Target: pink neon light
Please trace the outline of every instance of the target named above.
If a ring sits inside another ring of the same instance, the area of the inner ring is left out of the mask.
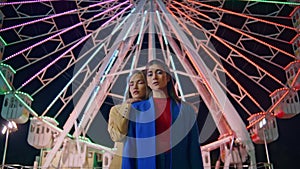
[[[225,42],[220,38],[213,34],[210,35],[213,36],[215,38],[227,47],[241,56],[250,63],[255,66],[260,70],[267,74],[269,76],[273,79],[279,83],[281,83],[281,82],[269,73],[267,72],[256,64],[243,55],[239,52],[237,51]],[[180,13],[186,17],[192,22],[196,25],[200,27],[202,27],[202,26],[190,17],[181,11],[177,8],[175,6],[171,5],[174,9],[175,9]],[[251,100],[257,105],[259,105],[259,103],[255,101],[254,97],[253,99],[252,96],[246,91],[244,91]],[[233,79],[231,80],[234,80],[237,85],[239,85],[239,83]],[[170,10],[169,12],[173,15],[174,15]],[[230,75],[226,73],[226,74],[230,76]],[[223,71],[227,72],[226,70]],[[261,107],[260,105],[259,107]]]
[[[92,34],[91,32],[90,34],[89,34],[83,38],[73,46],[69,49],[66,51],[61,55],[54,60],[45,67],[42,69],[37,73],[29,79],[24,83],[23,82],[22,87],[24,87],[26,85],[36,77],[44,71],[54,64],[60,59],[63,57],[69,52],[79,45],[84,41],[89,38]]]
[[[228,25],[221,22],[219,22],[219,25],[223,26],[236,32],[240,33],[240,34],[256,41],[269,47],[270,48],[274,49],[286,55],[292,57],[290,58],[295,58],[295,56],[287,52],[276,47],[256,38],[241,31]],[[209,17],[205,15],[196,10],[188,8],[188,7],[184,5],[177,2],[174,3],[176,3],[187,9],[189,9],[196,13],[205,17],[207,18]],[[281,26],[278,24],[274,23],[272,24],[276,24],[276,26]],[[178,10],[175,6],[171,5],[174,6],[172,7]],[[286,27],[284,28],[288,28],[290,27]],[[269,22],[271,23],[273,22]],[[294,28],[293,29],[294,31]]]
[[[96,4],[90,5],[87,7],[89,8],[97,6],[111,2],[115,1],[117,0],[110,0],[102,2]]]
[[[298,33],[289,43],[289,44],[293,44],[300,35]]]
[[[78,11],[75,9],[73,10],[67,11],[62,13],[53,15],[43,18],[35,20],[20,24],[10,27],[6,28],[0,29],[0,32],[6,31],[12,29],[18,28],[19,27],[24,26],[35,23],[49,19],[61,16],[67,14],[72,13]]]
[[[103,14],[113,10],[129,2],[128,1],[128,0],[124,2],[115,6],[104,11],[92,17],[95,18]]]
[[[294,14],[300,7],[300,6],[298,6],[295,8],[294,9],[290,14],[289,17],[290,15],[290,17],[294,15]]]
[[[22,50],[4,59],[4,61],[8,60],[20,54],[33,48],[39,45],[44,43],[49,40],[66,32],[78,26],[84,24],[81,22],[79,23],[78,23],[66,29],[65,29],[62,31],[47,38],[37,43]]]
[[[225,12],[231,14],[232,14],[243,17],[250,19],[256,20],[262,22],[269,24],[278,26],[289,29],[293,30],[297,30],[293,27],[292,27],[280,24],[273,22],[268,21],[254,17],[232,11],[224,9],[217,7],[212,6],[210,5],[195,1],[191,0],[188,0],[188,2],[191,2],[198,5],[214,9]]]
[[[15,5],[24,4],[35,3],[42,2],[59,1],[57,0],[38,0],[34,1],[27,1],[13,2],[0,3],[0,6],[9,5]]]
[[[57,17],[71,13],[79,11],[93,7],[105,4],[111,2],[116,1],[114,0],[110,0],[108,1],[102,2],[95,4],[89,6],[81,9],[76,9],[68,11],[58,14],[53,15],[43,18],[35,20],[21,24],[16,25],[11,27],[0,29],[0,33],[1,32],[17,28],[23,26],[29,25],[35,23],[46,20]]]
[[[121,11],[115,15],[103,24],[100,26],[102,27],[106,25],[111,21],[121,14],[122,13],[124,12],[134,4],[130,4],[129,6],[125,8]]]

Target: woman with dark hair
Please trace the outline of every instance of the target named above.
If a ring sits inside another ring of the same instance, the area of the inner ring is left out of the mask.
[[[146,73],[148,85],[152,91],[148,100],[137,102],[132,105],[137,111],[132,118],[135,122],[131,121],[129,123],[127,139],[124,145],[125,156],[123,156],[124,162],[122,166],[122,169],[198,169],[202,169],[203,167],[200,145],[198,141],[199,136],[197,124],[196,120],[197,116],[195,107],[183,101],[181,101],[175,91],[174,82],[169,69],[166,64],[159,60],[151,60],[146,66]]]
[[[120,169],[122,164],[122,160],[123,142],[124,139],[127,134],[128,126],[128,120],[131,103],[147,99],[149,95],[149,89],[147,86],[145,74],[141,71],[137,70],[134,70],[128,77],[127,84],[128,88],[126,92],[126,102],[122,104],[113,106],[110,111],[108,125],[108,131],[111,137],[111,138],[115,143],[116,152],[110,165],[110,169]]]

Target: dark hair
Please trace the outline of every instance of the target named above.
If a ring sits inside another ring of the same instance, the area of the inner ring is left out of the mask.
[[[167,84],[167,91],[170,98],[178,102],[180,102],[180,100],[177,94],[176,95],[175,85],[175,81],[171,74],[169,67],[162,61],[158,59],[153,59],[155,60],[152,60],[146,64],[146,71],[148,71],[149,67],[153,65],[158,65],[163,68],[163,69],[167,74],[169,76],[170,80]]]
[[[141,74],[143,77],[145,82],[146,88],[146,94],[145,98],[142,99],[148,99],[150,92],[150,88],[148,87],[147,82],[145,71],[138,70],[134,70],[128,75],[127,80],[127,86],[126,93],[125,97],[126,95],[126,100],[130,98],[133,98],[130,92],[129,87],[130,80],[133,76],[137,74]]]

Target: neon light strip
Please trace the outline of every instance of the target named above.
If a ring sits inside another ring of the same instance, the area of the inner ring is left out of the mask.
[[[178,83],[177,83],[179,90],[180,93],[182,97],[180,98],[184,101],[186,101],[185,97],[182,95],[185,93],[183,93],[181,84],[179,80],[178,73],[177,74],[174,70],[175,80],[176,79]],[[173,69],[176,70],[176,66],[175,66],[173,58],[169,51],[169,47],[167,45],[168,50],[168,54],[170,58],[171,62],[171,65]]]
[[[75,9],[73,10],[67,11],[62,13],[53,15],[43,18],[35,20],[20,24],[5,28],[1,29],[0,28],[0,32],[1,32],[17,28],[19,27],[28,25],[36,23],[42,21],[53,18],[57,17],[71,13],[78,11]]]
[[[242,92],[246,93],[249,98],[255,103],[258,108],[260,108],[261,111],[265,111],[264,110],[260,105],[247,91],[227,70],[225,70],[223,66],[220,66],[224,69],[223,70],[229,77],[239,88],[239,89],[243,91]],[[211,58],[217,63],[221,62],[219,61],[215,58],[215,56],[214,58],[208,50],[206,46],[202,44],[201,45],[202,47],[205,52],[210,55]],[[249,116],[250,115],[252,114],[242,105],[240,105],[246,112]],[[241,74],[245,75],[245,73],[238,68],[236,68]],[[220,57],[223,61],[230,64],[227,60],[222,57]],[[267,91],[269,90],[264,89]],[[252,78],[251,80],[253,81]]]
[[[175,66],[173,58],[171,54],[170,55],[170,51],[167,38],[165,32],[158,10],[156,10],[156,14],[159,22],[159,26],[160,25],[164,40],[165,46],[166,44],[167,51],[167,55],[169,56],[173,70],[176,70],[176,66]],[[175,79],[176,79],[178,83],[177,83],[179,90],[180,94],[182,95],[181,99],[184,101],[186,100],[184,96],[183,97],[183,92],[182,88],[178,75],[179,74],[174,71],[174,73]]]
[[[125,34],[125,35],[122,40],[125,41],[127,39],[128,35],[132,28],[134,24],[137,17],[136,16],[134,21],[131,22],[133,22],[130,26]]]
[[[144,27],[145,19],[147,15],[147,11],[148,10],[144,11],[144,15],[142,19],[142,23],[140,29],[139,34],[136,44],[137,45],[141,44],[140,43],[141,38],[143,29]]]
[[[300,34],[298,33],[289,43],[289,44],[293,44],[296,40],[299,36],[300,38]]]
[[[0,70],[0,75],[4,81],[6,85],[9,89],[10,92],[12,89],[12,88],[8,82],[6,78]]]
[[[80,23],[78,23],[66,29],[65,29],[62,31],[47,38],[37,43],[22,50],[4,59],[4,61],[8,61],[7,60],[12,58],[20,54],[33,48],[39,45],[44,43],[49,40],[54,38],[55,37],[60,35],[74,28],[83,24],[81,21]]]
[[[285,86],[282,82],[273,76],[258,65],[249,59],[238,51],[225,42],[224,40],[219,37],[215,35],[210,33],[212,37],[213,36],[215,38],[227,47],[236,53],[241,56],[247,61],[256,67],[263,72],[269,76],[274,80],[283,86]],[[174,8],[175,9],[180,13],[186,17],[190,20],[196,25],[200,27],[202,27],[202,26],[190,17],[172,5]],[[294,57],[295,59],[295,56]]]
[[[300,69],[298,69],[298,71],[294,77],[293,82],[292,80],[291,86],[294,87],[295,83],[299,81],[300,79],[299,80],[300,76]]]
[[[60,59],[66,55],[68,53],[79,45],[91,36],[93,34],[89,34],[83,38],[73,46],[69,49],[66,51],[61,55],[54,60],[45,67],[38,72],[28,80],[24,83],[23,82],[22,87],[24,87],[26,85],[36,77],[47,69],[54,64]]]
[[[20,101],[18,102],[21,102],[26,109],[30,111],[31,114],[35,117],[39,118],[38,114],[28,105],[25,101],[16,94],[14,94],[15,98],[16,98]]]
[[[280,81],[271,75],[263,69],[254,63],[246,57],[237,51],[225,42],[220,38],[213,34],[210,35],[213,36],[215,38],[227,47],[241,56],[246,60],[253,65],[255,65],[258,69],[262,71],[271,77],[274,78],[275,81],[279,82],[279,84],[283,84]],[[195,21],[191,18],[185,14],[183,13],[178,9],[174,7],[174,9],[175,9],[180,13],[186,17],[192,22],[196,25],[200,27],[202,27],[199,23]],[[251,99],[255,104],[259,105],[258,102],[255,101],[255,99]],[[249,98],[252,98],[250,94],[246,91],[245,91]],[[196,68],[193,62],[192,62],[194,66],[197,70],[198,72],[200,71],[201,73],[201,70],[198,70],[197,67]],[[173,12],[172,14],[171,10],[170,13],[174,16],[175,16]],[[236,84],[238,85],[240,84],[236,81]],[[202,79],[204,79],[203,76]],[[233,80],[235,81],[236,80],[232,79]],[[224,71],[226,72],[225,69]],[[203,82],[206,83],[208,82]],[[200,75],[201,77],[201,74]]]
[[[101,49],[103,48],[104,44],[101,44],[101,46],[99,46],[96,50],[88,59],[81,67],[76,73],[69,81],[56,97],[52,101],[46,109],[42,115],[43,116],[47,113],[54,104],[68,87],[74,82],[75,78],[79,76],[82,72],[82,71],[98,53],[100,50]]]
[[[105,4],[110,2],[114,2],[117,0],[106,0],[106,1],[98,3],[91,5],[90,5],[86,8],[90,8],[94,7]],[[83,7],[82,9],[84,9]]]
[[[244,1],[251,1],[256,2],[271,3],[277,4],[290,5],[300,5],[300,3],[298,2],[285,2],[277,1],[263,0],[241,0]]]
[[[16,94],[14,94],[15,98],[17,98],[22,105],[28,110],[30,111],[31,115],[32,115],[42,122],[47,124],[49,126],[54,130],[57,132],[62,133],[62,130],[56,126],[51,123],[40,117],[39,116],[25,101]],[[72,137],[70,136],[72,135],[68,134],[69,137]]]
[[[120,28],[127,20],[132,14],[135,10],[135,8],[133,8],[131,12],[124,18],[120,24],[118,24],[118,26],[116,28],[111,34],[115,34],[117,30],[118,31]]]
[[[289,29],[294,30],[296,31],[297,29],[296,28],[284,25],[273,22],[268,21],[254,17],[240,13],[235,12],[228,10],[217,7],[216,7],[209,5],[196,1],[188,0],[188,2],[191,2],[198,5],[214,9],[220,11],[231,14],[246,18],[255,20],[261,22],[269,24],[274,25],[285,28]],[[190,9],[192,8],[187,8]]]
[[[125,8],[121,11],[115,15],[103,24],[100,26],[102,27],[106,26],[108,23],[123,13],[133,5],[131,3],[129,6]]]
[[[134,24],[135,24],[135,20],[131,23],[130,27],[128,29],[125,34],[122,40],[125,41],[127,39],[128,35],[131,30]],[[135,18],[136,19],[136,18]]]
[[[7,44],[4,39],[0,36],[0,41],[5,45],[3,46],[7,46]]]
[[[111,8],[109,8],[106,10],[92,17],[93,18],[99,17],[101,15],[108,12],[113,10],[127,3],[128,1],[129,0],[126,1],[115,6]]]
[[[254,122],[247,126],[247,129],[249,129],[264,118],[265,118],[267,113],[271,113],[275,108],[285,97],[285,96],[289,94],[289,90],[286,90],[286,91],[275,104],[268,109],[265,115],[264,115],[258,119],[254,121]]]
[[[220,23],[218,24],[232,30],[240,34],[249,38],[267,46],[284,54],[291,57],[291,58],[295,58],[295,56],[285,51],[280,49],[265,42],[256,38],[241,31],[228,25],[221,22],[217,22]],[[191,8],[189,8],[186,6],[180,3],[176,2],[175,3],[198,14],[209,19],[210,19],[209,17],[205,15],[198,11]],[[177,10],[178,10],[175,6],[171,5],[171,6]]]
[[[179,18],[174,15],[173,14],[173,18],[178,22],[176,23],[179,23],[186,32],[187,34],[192,35],[194,34],[186,27],[186,26]],[[170,11],[169,7],[167,10]]]
[[[76,47],[80,44],[85,40],[91,36],[93,34],[88,34],[90,35],[85,36],[83,39],[78,42],[73,46],[57,58],[54,60],[49,64],[37,73],[24,83],[23,83],[21,87],[25,86],[26,85],[36,77],[40,74],[47,69],[61,58],[70,51]],[[113,17],[102,25],[100,26],[102,27],[106,24],[107,24],[112,20],[119,15],[124,11],[128,9],[131,5],[130,6],[126,8]],[[106,11],[108,11],[107,9]]]
[[[102,84],[106,77],[105,75],[107,75],[107,74],[110,70],[115,60],[116,59],[119,52],[118,50],[115,50],[111,58],[110,58],[108,63],[109,63],[106,68],[105,67],[104,73],[100,80],[100,84]]]
[[[289,17],[292,17],[295,13],[300,7],[300,6],[298,6],[295,8],[294,9],[290,14]]]
[[[161,29],[164,39],[165,44],[168,45],[168,43],[165,32],[163,26],[160,16],[158,11],[156,10],[157,17],[160,25]]]
[[[58,1],[60,0],[38,0],[34,1],[26,1],[12,2],[0,3],[0,6],[11,5],[16,5],[25,4],[34,3],[47,2]]]
[[[12,72],[15,74],[16,72],[16,70],[15,70],[9,65],[2,63],[0,63],[0,66],[2,66],[7,68]]]
[[[66,100],[68,101],[63,100],[63,101],[65,104],[59,109],[54,117],[56,119],[62,112],[70,101],[73,101],[70,99]],[[78,92],[79,90],[80,92],[80,88],[84,85],[82,82],[72,94],[74,97]],[[94,74],[97,69],[95,69],[91,71],[89,76],[85,77],[87,78],[89,78],[93,75],[91,74]],[[101,60],[97,65],[98,68],[103,62],[103,60]],[[44,114],[48,113],[46,112],[42,113]],[[85,53],[84,55],[86,55]]]
[[[80,23],[76,23],[78,24],[72,26],[68,28],[63,30],[63,31],[51,36],[50,37],[43,40],[35,44],[20,51],[4,59],[4,61],[5,61],[14,57],[18,55],[35,47],[43,43],[44,43],[49,40],[57,36],[61,35],[61,34],[66,32],[80,25],[84,25],[83,24],[81,21]],[[110,21],[116,17],[112,17],[112,18],[102,25],[101,26],[101,27],[108,23]],[[108,12],[112,9],[107,9],[109,10],[106,10],[100,13],[103,14]],[[99,14],[96,15],[99,16]],[[95,17],[94,15],[93,19]],[[90,20],[93,18],[89,19]]]
[[[57,17],[68,14],[73,13],[80,11],[85,10],[89,8],[105,4],[116,0],[110,0],[108,1],[102,2],[95,4],[89,6],[84,8],[78,9],[76,9],[68,11],[62,13],[56,14],[43,18],[35,20],[20,24],[16,25],[15,25],[11,27],[0,29],[0,32],[6,31],[12,29],[18,28],[19,27],[28,25],[33,24],[38,22],[43,21]]]

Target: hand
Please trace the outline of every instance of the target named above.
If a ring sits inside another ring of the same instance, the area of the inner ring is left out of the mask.
[[[135,98],[130,98],[126,100],[126,103],[130,104],[134,102],[141,101],[143,99]]]

